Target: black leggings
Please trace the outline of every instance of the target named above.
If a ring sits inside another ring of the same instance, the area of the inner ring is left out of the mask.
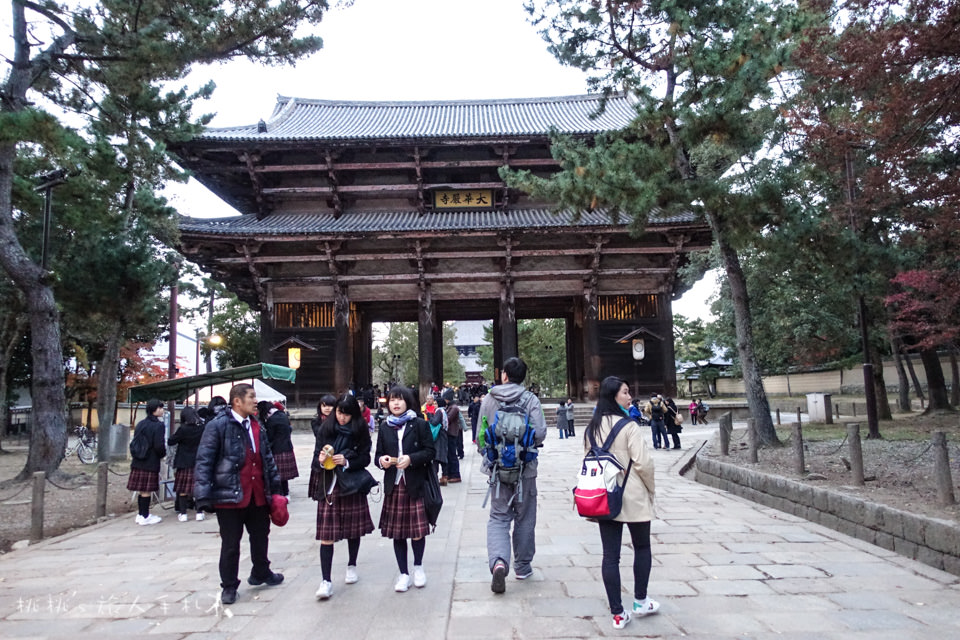
[[[650,542],[650,522],[635,522],[599,521],[599,525],[603,554],[601,572],[611,614],[616,615],[624,612],[621,596],[620,559],[623,525],[626,524],[629,531],[634,552],[633,572],[634,576],[634,599],[643,600],[647,595],[647,589],[652,562]]]

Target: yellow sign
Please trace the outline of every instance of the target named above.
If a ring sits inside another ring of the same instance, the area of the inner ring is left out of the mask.
[[[434,191],[434,208],[439,209],[468,208],[493,208],[493,191],[489,189],[481,190],[442,190]]]

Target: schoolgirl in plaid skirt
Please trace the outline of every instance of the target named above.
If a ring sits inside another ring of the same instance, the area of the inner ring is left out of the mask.
[[[430,531],[423,500],[423,488],[429,474],[434,473],[432,464],[435,454],[434,439],[429,425],[417,412],[418,408],[411,391],[404,387],[395,386],[387,394],[389,415],[379,432],[375,457],[376,465],[384,471],[384,504],[381,514],[380,529],[383,536],[393,539],[394,549],[400,574],[395,584],[395,591],[406,592],[412,582],[408,568],[407,538],[411,539],[411,546],[414,555],[413,584],[418,587],[426,586],[426,578],[422,565],[425,548],[425,537]]]
[[[181,411],[181,424],[171,435],[168,441],[168,446],[176,446],[176,452],[173,465],[175,469],[174,491],[176,495],[175,508],[180,522],[187,521],[187,510],[191,506],[194,487],[194,469],[196,462],[197,452],[203,433],[204,425],[195,408],[187,406]],[[196,511],[196,517],[198,521],[204,520],[206,515],[201,511]]]
[[[371,458],[371,438],[356,397],[345,393],[336,400],[333,418],[323,422],[317,432],[312,467],[316,467],[317,491],[311,495],[318,501],[316,537],[321,543],[320,553],[322,581],[316,593],[317,599],[328,599],[333,593],[331,577],[334,543],[345,538],[348,544],[348,562],[345,583],[352,584],[358,580],[356,567],[361,537],[374,530],[366,494],[360,493],[342,495],[338,479],[369,466]]]
[[[261,401],[257,404],[260,422],[264,425],[281,481],[281,492],[284,496],[289,495],[289,486],[288,481],[300,476],[298,470],[291,437],[292,427],[287,413],[282,403],[278,402]]]
[[[138,514],[135,521],[139,525],[151,525],[160,522],[161,517],[149,513],[151,493],[159,489],[159,473],[161,460],[166,454],[164,435],[165,428],[161,420],[164,413],[163,403],[157,399],[150,399],[146,406],[147,417],[136,425],[133,438],[145,439],[148,444],[146,456],[142,458],[134,457],[131,461],[131,469],[127,484],[127,490],[138,492]]]

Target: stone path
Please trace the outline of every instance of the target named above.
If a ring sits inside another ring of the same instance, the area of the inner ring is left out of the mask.
[[[960,637],[960,579],[822,527],[700,485],[676,475],[681,458],[692,455],[693,438],[710,432],[686,427],[683,451],[656,451],[659,517],[653,524],[653,568],[649,594],[662,603],[659,615],[634,620],[624,631],[613,630],[600,579],[600,544],[596,526],[579,518],[572,509],[570,489],[579,461],[579,439],[559,440],[552,429],[540,463],[537,553],[533,578],[522,582],[508,578],[506,595],[496,596],[490,592],[485,546],[486,512],[480,507],[487,487],[475,453],[467,451],[463,483],[444,487],[445,504],[437,531],[428,537],[425,562],[428,586],[401,594],[394,593],[395,563],[391,544],[376,532],[361,542],[358,584],[343,584],[347,547],[338,542],[334,560],[334,596],[318,603],[313,594],[320,582],[318,544],[314,539],[315,502],[305,497],[306,474],[292,484],[291,523],[272,529],[270,554],[274,569],[286,575],[284,584],[274,588],[241,586],[238,602],[226,608],[219,605],[217,567],[219,544],[216,521],[179,523],[171,512],[153,508],[165,518],[158,526],[137,527],[132,514],[0,556],[0,638],[242,638],[246,640],[317,637],[402,639],[407,638],[592,638],[624,635],[654,638],[920,639]],[[307,469],[313,437],[295,434],[300,469]],[[632,551],[624,548],[623,585],[630,591]],[[240,577],[249,571],[249,558],[244,547]],[[380,502],[371,503],[374,521],[378,522]]]

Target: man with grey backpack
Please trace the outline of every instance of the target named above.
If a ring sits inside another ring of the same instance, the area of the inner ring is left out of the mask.
[[[546,436],[546,421],[538,398],[523,387],[528,367],[521,358],[512,357],[503,362],[501,384],[492,388],[481,404],[480,411],[481,430],[478,441],[483,457],[482,469],[490,476],[487,498],[490,502],[490,513],[487,529],[488,562],[492,577],[491,588],[494,593],[504,593],[511,555],[511,539],[515,545],[513,552],[515,579],[523,580],[533,576],[531,564],[535,553],[535,535],[537,499],[537,454]]]

